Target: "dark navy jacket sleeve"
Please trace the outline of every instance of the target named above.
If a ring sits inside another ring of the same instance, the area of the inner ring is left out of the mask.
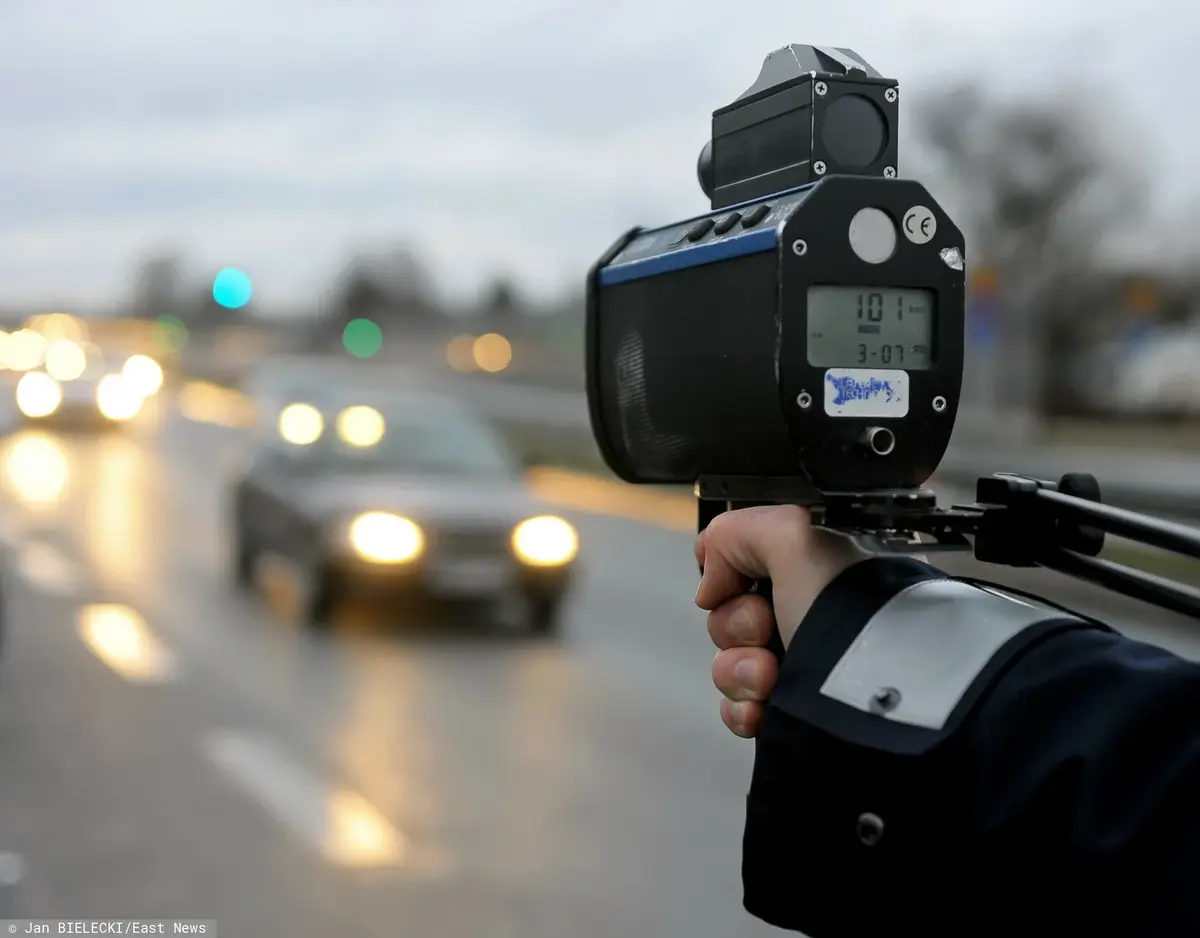
[[[915,559],[876,558],[851,568],[818,598],[787,653],[758,738],[742,853],[746,910],[773,924],[817,938],[890,934],[933,936],[1065,935],[1164,938],[1200,935],[1200,666],[1117,634],[1100,623],[959,583]],[[920,655],[893,664],[890,683],[875,680],[872,666],[841,664],[854,656],[898,657],[889,642],[911,636]],[[933,686],[954,698],[943,713],[920,695]],[[971,642],[985,649],[971,665]],[[948,678],[957,667],[962,690]],[[991,630],[991,646],[977,634]]]

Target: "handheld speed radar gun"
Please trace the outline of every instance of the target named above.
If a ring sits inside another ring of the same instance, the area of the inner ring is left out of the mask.
[[[711,210],[658,228],[630,228],[589,271],[587,290],[587,392],[593,433],[607,465],[624,481],[637,484],[695,484],[699,530],[724,510],[755,504],[790,503],[811,507],[815,523],[854,534],[882,550],[972,549],[980,560],[1019,566],[1046,566],[1200,618],[1200,592],[1100,559],[1106,532],[1200,558],[1200,532],[1100,504],[1099,484],[1092,476],[1074,472],[1053,483],[1005,473],[978,479],[975,504],[941,509],[926,484],[949,445],[958,408],[964,359],[966,250],[962,233],[923,184],[898,177],[898,87],[850,49],[792,44],[768,55],[754,84],[732,103],[713,112],[711,138],[699,155],[698,176]]]

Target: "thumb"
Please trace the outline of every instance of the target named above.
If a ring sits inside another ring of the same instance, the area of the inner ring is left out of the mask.
[[[765,506],[725,512],[717,516],[706,528],[702,544],[703,572],[695,600],[698,607],[710,611],[747,591],[754,580],[771,578],[772,559],[795,549],[809,538],[811,530],[808,511],[796,506]]]

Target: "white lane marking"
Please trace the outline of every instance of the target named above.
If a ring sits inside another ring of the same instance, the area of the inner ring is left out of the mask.
[[[23,857],[15,852],[0,852],[0,887],[11,887],[19,884],[25,876],[27,868]]]
[[[78,632],[85,645],[109,668],[131,683],[160,684],[173,680],[178,672],[175,656],[156,636],[141,616],[131,608],[114,604],[97,604],[81,607],[78,616]]]
[[[29,541],[18,548],[17,571],[26,582],[40,590],[56,595],[65,596],[72,595],[77,591],[80,579],[76,565],[57,548],[50,544],[38,541]]]
[[[280,746],[268,737],[231,730],[211,732],[201,743],[204,755],[286,828],[334,863],[347,866],[367,867],[396,866],[408,860],[408,843],[368,801],[355,793],[327,785],[290,759]]]

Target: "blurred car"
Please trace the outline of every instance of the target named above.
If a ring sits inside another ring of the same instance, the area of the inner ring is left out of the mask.
[[[1200,372],[1195,365],[1200,352],[1200,324],[1181,328],[1161,329],[1131,347],[1127,344],[1120,348],[1115,378],[1107,389],[1114,408],[1126,413],[1150,416],[1191,416],[1200,414]]]
[[[95,426],[113,426],[132,419],[142,410],[146,398],[157,392],[163,381],[162,370],[154,360],[144,355],[131,356],[119,367],[113,367],[98,347],[66,339],[48,342],[40,366],[25,371],[15,385],[14,400],[19,415],[25,422],[46,423],[65,423]]]
[[[260,429],[245,469],[233,481],[230,497],[233,578],[240,589],[254,584],[261,559],[282,560],[299,584],[299,614],[306,626],[326,628],[336,605],[344,599],[462,601],[487,607],[538,635],[556,632],[573,577],[579,546],[578,533],[566,520],[545,512],[526,490],[520,465],[487,424],[445,398],[367,388],[357,392],[321,392],[282,403],[269,397],[259,400]]]

